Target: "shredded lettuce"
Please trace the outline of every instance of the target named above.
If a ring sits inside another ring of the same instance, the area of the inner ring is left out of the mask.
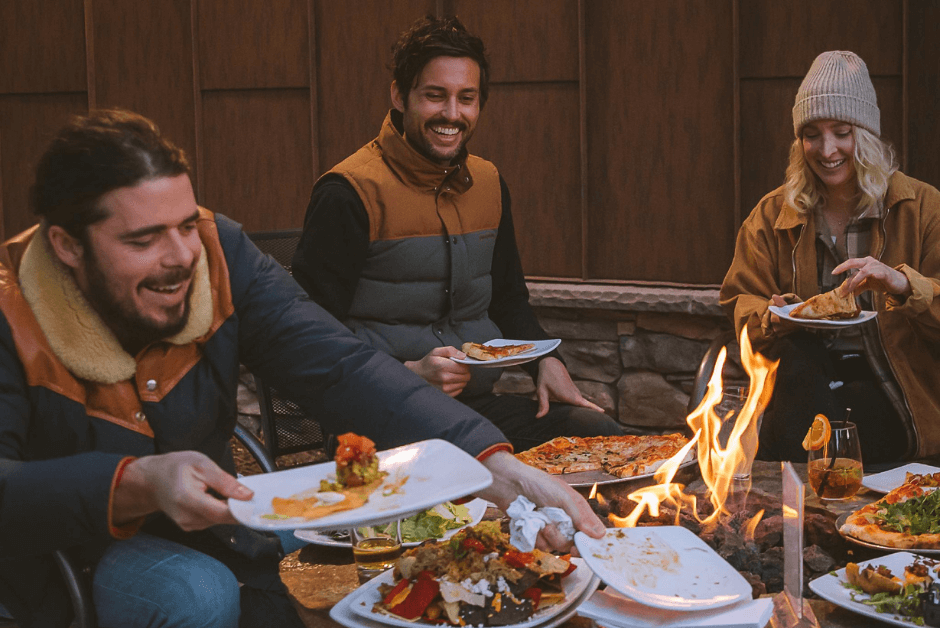
[[[466,506],[446,502],[444,503],[405,519],[401,523],[402,542],[418,542],[430,539],[439,539],[443,537],[447,530],[463,527],[471,522],[469,511]]]

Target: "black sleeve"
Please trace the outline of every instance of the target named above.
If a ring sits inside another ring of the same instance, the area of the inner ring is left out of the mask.
[[[541,326],[529,303],[529,295],[515,238],[511,209],[511,200],[508,188],[504,179],[500,176],[502,211],[493,256],[491,273],[492,281],[492,297],[488,313],[490,317],[506,338],[530,340],[538,340],[549,339],[548,335]],[[522,365],[534,379],[537,375],[538,360]],[[550,356],[561,359],[555,351],[542,358]]]
[[[313,300],[339,320],[346,319],[365,261],[369,243],[369,218],[362,201],[349,183],[341,176],[325,178],[315,186],[305,216],[302,235],[292,262],[293,276]]]

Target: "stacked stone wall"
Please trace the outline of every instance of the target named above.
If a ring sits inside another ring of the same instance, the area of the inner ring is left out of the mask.
[[[576,384],[584,395],[622,423],[666,430],[684,427],[693,382],[702,358],[712,340],[732,326],[718,305],[718,291],[714,289],[663,288],[646,286],[609,286],[533,282],[529,284],[531,302],[541,323],[550,336],[562,339],[559,350]],[[530,377],[518,366],[504,372],[496,387],[498,394],[534,395],[535,386]],[[747,378],[740,365],[737,345],[733,343],[723,375],[728,383],[743,384]]]

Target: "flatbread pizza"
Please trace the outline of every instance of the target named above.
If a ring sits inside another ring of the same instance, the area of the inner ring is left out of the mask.
[[[900,549],[940,549],[940,490],[940,472],[932,474],[919,475],[909,473],[905,483],[886,494],[883,498],[849,515],[840,529],[841,534],[866,542],[884,547]]]
[[[520,461],[554,475],[591,471],[601,471],[618,478],[629,478],[649,472],[653,467],[675,455],[689,440],[681,434],[675,433],[664,435],[636,435],[585,437],[559,437],[515,455]]]
[[[469,357],[483,361],[487,361],[516,356],[530,351],[535,348],[535,344],[530,343],[526,343],[514,345],[504,345],[498,346],[469,342],[462,344],[461,350]]]

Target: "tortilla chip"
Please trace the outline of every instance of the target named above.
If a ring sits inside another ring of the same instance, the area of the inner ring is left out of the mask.
[[[335,513],[354,509],[363,506],[368,500],[371,493],[382,484],[388,473],[382,472],[379,478],[366,485],[334,491],[343,495],[345,499],[334,503],[321,503],[315,495],[304,499],[273,497],[272,502],[272,509],[276,515],[288,517],[302,517],[308,520],[319,518]]]

